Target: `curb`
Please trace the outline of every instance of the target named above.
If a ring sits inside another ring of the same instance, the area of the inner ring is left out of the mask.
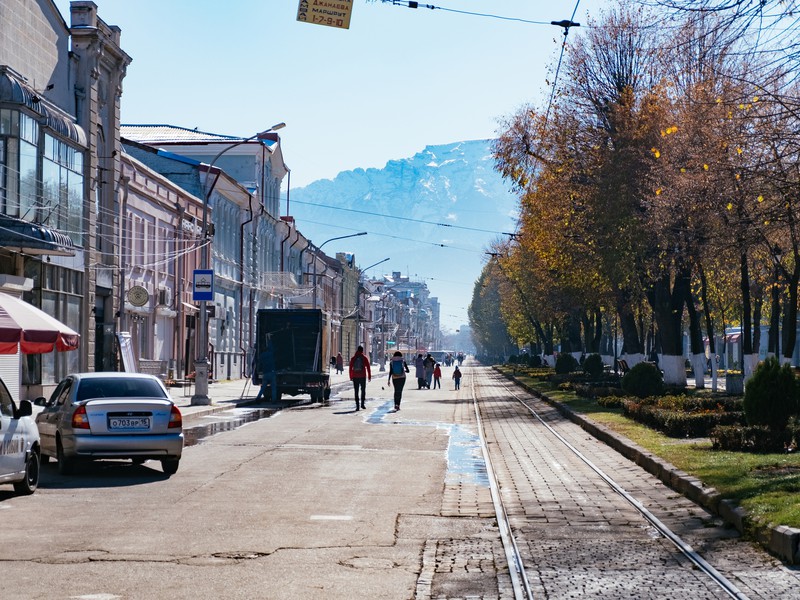
[[[567,406],[550,398],[516,379],[513,375],[503,373],[495,368],[496,372],[523,388],[529,393],[553,406],[564,416],[574,423],[579,425],[586,431],[650,473],[674,490],[723,519],[727,523],[736,528],[740,534],[744,534],[746,530],[752,534],[756,541],[771,553],[787,563],[793,565],[800,564],[800,529],[782,525],[769,527],[752,520],[745,509],[737,505],[734,501],[726,499],[715,489],[704,485],[699,479],[679,470],[675,466],[636,444],[631,440],[588,418],[575,412]]]

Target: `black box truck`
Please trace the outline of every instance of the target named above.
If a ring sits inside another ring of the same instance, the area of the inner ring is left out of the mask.
[[[255,368],[253,372],[253,384],[261,386],[262,396],[278,400],[284,395],[310,394],[312,401],[321,402],[330,397],[329,369],[326,350],[327,342],[324,330],[322,311],[317,309],[259,309],[257,313],[256,329],[257,335]]]

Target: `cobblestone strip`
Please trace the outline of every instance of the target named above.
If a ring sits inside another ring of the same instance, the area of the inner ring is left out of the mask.
[[[415,600],[514,600],[513,590],[505,557],[495,519],[495,512],[489,487],[467,479],[449,480],[444,483],[441,516],[453,518],[451,530],[455,533],[459,528],[458,523],[482,521],[483,525],[482,531],[469,537],[459,536],[426,540],[422,558],[422,566],[415,593]],[[452,422],[477,434],[478,429],[473,405],[467,389],[462,385],[459,401],[453,404]]]
[[[797,571],[789,569],[760,549],[741,539],[736,531],[693,502],[666,486],[661,481],[562,417],[555,408],[526,394],[518,387],[516,393],[522,393],[543,419],[571,444],[576,447],[606,474],[612,477],[670,529],[688,543],[750,598],[792,598],[800,587],[800,578]],[[606,504],[605,494],[570,483],[569,487],[579,500],[572,524],[564,534],[581,540],[579,524],[583,523],[591,531],[593,525],[590,517]],[[567,561],[582,561],[598,564],[602,557],[595,554],[595,549],[606,545],[605,535],[588,537],[576,556],[571,556],[568,543],[562,549]],[[486,379],[487,395],[509,395],[504,380],[495,375]],[[656,571],[663,582],[653,589],[675,589],[673,569],[661,568]],[[550,524],[544,537],[559,537],[558,531],[551,531],[550,511],[539,520]],[[610,573],[617,571],[619,575],[634,576],[629,570],[620,571],[618,564],[610,564],[606,567]],[[608,524],[628,522],[624,510],[614,518],[608,520]],[[642,552],[640,547],[634,555],[623,551],[619,557],[629,557],[637,563],[645,564],[634,557]],[[534,556],[542,552],[552,553],[553,547],[546,546],[531,550]],[[530,426],[537,437],[546,435],[535,426],[538,420]],[[647,524],[641,528],[650,535],[655,534]],[[530,538],[539,540],[539,532],[532,530]],[[554,455],[541,454],[546,460],[555,461]],[[587,579],[582,585],[590,593],[591,586]],[[536,460],[537,456],[531,450],[528,460]],[[610,591],[624,595],[624,587],[615,592],[613,586]],[[528,517],[527,528],[537,522]]]
[[[647,593],[632,595],[627,583],[633,581],[646,589],[659,590],[652,597],[723,598],[727,595],[704,575],[685,567],[687,561],[672,545],[664,540],[636,510],[518,403],[512,399],[499,380],[482,371],[478,376],[484,427],[509,518],[522,553],[530,581],[538,581],[540,596],[563,598],[582,596],[610,598],[646,597]],[[545,406],[542,415],[544,421],[562,427],[579,429]],[[587,457],[610,450],[599,447],[587,448],[575,444]],[[669,594],[662,585],[669,580]]]

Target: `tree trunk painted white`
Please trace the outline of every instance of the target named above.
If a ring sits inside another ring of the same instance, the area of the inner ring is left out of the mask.
[[[711,388],[713,392],[718,392],[718,365],[716,360],[712,360],[711,363],[712,367],[711,378],[711,382],[712,386]]]
[[[576,361],[578,361],[578,363],[580,363],[580,359],[583,354],[583,353],[579,351],[577,352],[572,352],[571,354]]]
[[[663,369],[664,383],[668,385],[680,386],[685,387],[686,383],[685,357],[681,355],[670,355],[664,354],[661,358],[661,368]]]
[[[697,354],[693,354],[691,359],[692,367],[695,379],[695,389],[705,389],[705,376],[704,372],[707,365],[707,358],[704,353],[699,353]]]
[[[642,353],[638,353],[634,354],[627,354],[623,357],[626,361],[629,368],[633,368],[637,364],[644,362],[646,356]]]
[[[544,363],[548,366],[553,367],[555,366],[555,357],[552,353],[551,355],[543,355],[543,359]]]
[[[614,363],[614,359],[613,355],[601,355],[601,359],[602,359],[604,365],[609,366],[613,371]]]
[[[780,362],[781,365],[789,364],[790,366],[792,362],[792,360],[791,358],[787,358],[783,356],[782,355]]]
[[[752,376],[759,361],[759,356],[756,352],[756,354],[748,354],[743,357],[744,367],[744,380],[745,382]]]

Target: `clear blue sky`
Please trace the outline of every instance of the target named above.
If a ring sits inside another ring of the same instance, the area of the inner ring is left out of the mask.
[[[434,10],[355,0],[349,31],[296,22],[298,0],[94,0],[105,23],[122,28],[122,47],[133,59],[123,84],[122,115],[123,123],[165,123],[230,135],[249,136],[283,120],[288,125],[281,133],[287,165],[292,169],[292,185],[300,186],[357,167],[382,167],[387,160],[411,156],[426,145],[495,137],[500,117],[513,113],[521,104],[541,98],[548,66],[556,54],[562,37],[560,28]],[[576,2],[513,0],[444,0],[430,4],[450,9],[479,12],[543,22],[570,18]],[[586,9],[603,3],[598,0],[580,3],[576,20],[585,22]],[[68,0],[55,1],[69,24]]]
[[[410,157],[428,145],[496,137],[500,120],[527,103],[543,104],[549,95],[545,79],[552,78],[564,31],[548,23],[572,17],[577,2],[530,0],[441,0],[441,9],[411,9],[377,1],[355,0],[350,30],[335,29],[296,21],[298,0],[94,0],[105,23],[121,27],[121,47],[134,59],[123,82],[122,123],[165,123],[217,133],[247,137],[281,121],[288,125],[280,133],[293,188],[355,168],[383,167],[388,160]],[[442,324],[452,330],[467,322],[466,309],[483,255],[481,251],[467,255],[451,278],[463,277],[463,283],[429,281],[429,287],[442,303]],[[607,4],[602,0],[580,1],[575,20],[585,25],[587,13]],[[536,24],[452,12],[466,11],[546,23]],[[69,25],[68,0],[54,1]],[[364,267],[385,257],[362,255],[357,261]],[[406,260],[396,265],[393,258],[384,271],[406,271]],[[478,247],[490,244],[492,235],[475,242]]]

